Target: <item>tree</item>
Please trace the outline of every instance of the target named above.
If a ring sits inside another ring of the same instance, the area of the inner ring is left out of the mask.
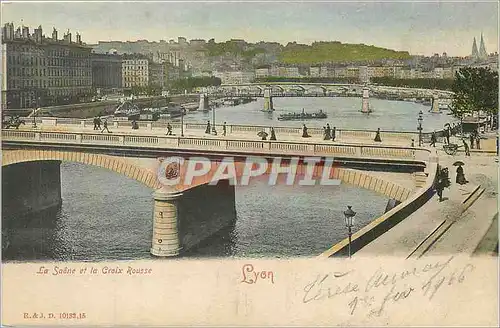
[[[455,75],[455,79],[452,88],[454,93],[451,108],[454,116],[461,118],[466,114],[473,114],[479,111],[485,112],[489,115],[496,115],[498,112],[498,93],[499,89],[498,78],[498,73],[488,68],[463,67]]]

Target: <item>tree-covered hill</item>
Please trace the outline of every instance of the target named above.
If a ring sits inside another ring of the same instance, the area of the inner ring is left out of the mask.
[[[287,64],[315,64],[340,62],[375,61],[383,59],[410,59],[409,53],[405,51],[398,51],[361,44],[343,44],[339,42],[314,42],[311,46],[302,44],[290,43],[284,48],[279,57],[281,62]]]

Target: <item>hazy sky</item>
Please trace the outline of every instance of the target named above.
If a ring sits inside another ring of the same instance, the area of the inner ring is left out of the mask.
[[[290,41],[305,43],[323,40],[366,44],[408,51],[412,54],[429,54],[446,52],[450,55],[470,55],[473,37],[479,38],[482,31],[488,53],[498,51],[498,5],[496,1],[480,2],[413,2],[409,1],[395,2],[337,2],[303,1],[299,2],[255,1],[239,2],[223,1],[161,2],[70,2],[6,3],[2,0],[2,22],[13,21],[16,25],[22,23],[31,27],[41,25],[48,36],[54,26],[60,31],[80,31],[83,42],[94,43],[100,40],[128,40],[147,39],[151,41],[166,40],[180,36],[209,39],[213,37],[219,42],[234,38],[242,38],[248,41],[275,41],[285,44]]]

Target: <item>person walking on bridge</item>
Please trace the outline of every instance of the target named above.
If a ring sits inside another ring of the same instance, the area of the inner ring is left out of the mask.
[[[225,129],[227,129],[226,124],[226,122],[224,122],[223,125],[223,131],[222,136],[226,136],[226,134],[227,130]]]
[[[210,120],[207,121],[206,131],[205,129],[205,134],[209,134],[211,133],[211,129]]]
[[[303,124],[303,131],[302,136],[303,138],[307,138],[310,137],[310,136],[307,131],[308,131],[308,130],[305,124]]]
[[[168,122],[167,121],[167,125],[166,128],[167,126],[167,131],[166,135],[172,135],[172,127],[170,123]]]
[[[270,140],[275,141],[276,139],[276,137],[275,132],[273,127],[271,127],[270,130]]]
[[[331,134],[331,140],[334,141],[335,141],[336,135],[336,127],[333,127]]]
[[[382,142],[380,134],[380,128],[378,128],[376,134],[376,135],[374,139],[375,142]]]
[[[101,128],[101,119],[100,114],[97,118],[97,130],[100,130]]]
[[[328,140],[331,139],[331,129],[329,124],[327,122],[326,129],[326,135],[324,140]]]
[[[107,119],[105,119],[103,123],[103,130],[102,128],[101,133],[103,133],[105,129],[108,133],[111,133],[111,131],[109,131],[108,126]]]

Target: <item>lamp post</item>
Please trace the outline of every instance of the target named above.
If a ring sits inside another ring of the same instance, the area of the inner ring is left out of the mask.
[[[419,112],[417,122],[418,120],[418,126],[417,128],[419,132],[419,147],[423,146],[422,145],[422,131],[423,113],[421,109]]]
[[[213,120],[212,127],[212,133],[214,134],[218,133],[216,131],[216,119],[215,106],[213,106],[212,109],[212,122]]]
[[[37,102],[35,101],[33,101],[33,125],[32,123],[33,128],[37,128],[36,122],[36,118]]]
[[[348,229],[348,235],[349,241],[348,250],[349,258],[351,258],[351,244],[352,228],[354,225],[354,217],[356,214],[357,213],[352,210],[351,206],[347,206],[348,208],[345,212],[344,210],[345,222],[346,226]]]
[[[185,108],[181,108],[181,137],[184,137],[184,120],[183,118],[186,112]]]

